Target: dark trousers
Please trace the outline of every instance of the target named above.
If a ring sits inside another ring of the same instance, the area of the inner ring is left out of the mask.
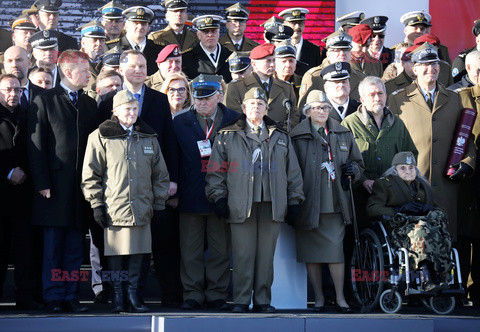
[[[43,288],[43,294],[45,302],[59,301],[59,302],[72,300],[78,298],[78,294],[80,278],[80,269],[83,257],[83,252],[84,232],[80,228],[62,227],[44,227],[44,239],[43,274],[42,278]]]
[[[469,298],[473,301],[475,305],[480,305],[480,239],[458,235],[458,242],[452,246],[458,250],[462,276],[463,286],[468,293]]]

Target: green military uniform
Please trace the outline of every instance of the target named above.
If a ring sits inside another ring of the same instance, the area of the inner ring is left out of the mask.
[[[237,50],[234,45],[232,41],[228,35],[228,33],[225,33],[219,40],[220,44],[225,47],[232,52],[239,51],[250,51],[254,48],[259,45],[259,43],[244,36],[241,44],[239,49]]]
[[[159,69],[156,73],[146,78],[145,84],[146,86],[158,91],[160,91],[160,89],[164,81],[164,79],[160,72],[160,70]]]
[[[148,35],[148,39],[156,42],[154,43],[163,47],[171,44],[175,44],[179,45],[182,52],[186,52],[187,50],[191,50],[199,41],[195,33],[188,29],[187,26],[184,27],[181,34],[176,34],[170,26],[167,26],[165,29],[153,32]]]
[[[402,71],[400,74],[392,79],[386,81],[385,84],[386,92],[387,96],[389,96],[395,91],[402,89],[411,84],[413,80],[407,75],[405,71]]]
[[[349,62],[353,70],[354,69],[363,72],[367,76],[371,76],[382,77],[383,73],[383,66],[380,60],[374,58],[367,53],[364,53],[362,59],[355,59],[352,55],[352,61]]]

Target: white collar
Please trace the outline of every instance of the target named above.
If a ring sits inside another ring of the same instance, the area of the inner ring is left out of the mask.
[[[201,41],[199,44],[207,56],[210,61],[211,61],[215,68],[219,67],[218,66],[219,59],[220,55],[220,50],[221,46],[218,42],[217,45],[216,50],[213,52],[208,51],[202,44]],[[216,59],[216,61],[213,60],[210,55],[211,53],[215,53]]]
[[[239,45],[241,46],[243,42],[244,38],[244,36],[241,36],[243,37],[239,40],[241,41],[236,42],[232,40],[231,40],[233,45],[236,46],[234,45]]]
[[[249,127],[253,130],[256,126],[249,121],[248,118],[246,120]],[[261,128],[259,129],[263,129],[264,125],[264,121],[262,119],[262,122],[259,127]]]
[[[330,102],[342,119],[344,119],[345,116],[347,111],[349,101],[349,97],[348,96],[346,103],[340,105],[334,102],[334,101],[329,99]],[[339,109],[340,106],[344,107],[343,112],[340,112]]]
[[[128,128],[121,123],[119,123],[124,130],[127,131],[127,129],[130,133],[131,134],[133,130],[133,126],[128,127]]]
[[[381,55],[383,51],[384,46],[382,46],[378,53],[372,53],[369,48],[368,51],[367,51],[370,56],[375,58],[379,60],[380,60]]]
[[[143,41],[141,41],[143,42],[137,45],[140,47],[140,51],[143,52],[145,48],[147,39],[146,36]],[[126,37],[128,41],[132,48],[133,49],[135,49],[135,47],[137,44],[130,40],[127,34]]]
[[[299,43],[298,43],[294,45],[296,49],[296,60],[299,61],[300,59],[301,52],[303,44],[303,35],[300,39]]]

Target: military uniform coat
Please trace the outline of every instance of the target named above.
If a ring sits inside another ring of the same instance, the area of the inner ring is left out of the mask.
[[[79,47],[77,39],[66,34],[62,32],[58,31],[59,35],[58,40],[58,46],[59,52],[62,52],[69,49],[75,50],[79,50]]]
[[[440,206],[445,208],[449,217],[449,231],[456,239],[457,231],[457,198],[459,185],[448,179],[445,174],[447,160],[451,146],[461,114],[462,108],[461,101],[458,93],[447,89],[441,84],[437,85],[432,111],[428,106],[422,93],[415,82],[403,89],[392,94],[389,103],[390,110],[402,119],[410,133],[419,153],[417,163],[420,170],[431,184],[437,201]],[[463,161],[475,170],[476,155],[474,142],[471,138],[468,143],[468,149]]]
[[[349,98],[349,101],[347,107],[347,111],[345,115],[345,117],[346,117],[351,114],[352,114],[357,111],[357,110],[361,104],[361,103],[356,100]],[[334,119],[340,123],[343,121],[343,120],[340,115],[336,110],[332,110],[329,115],[329,119],[330,118]]]
[[[192,80],[200,74],[221,75],[226,83],[228,83],[232,80],[227,59],[232,54],[227,48],[220,46],[219,57],[216,68],[210,60],[210,56],[205,53],[199,43],[192,50],[182,55],[182,70],[189,79]]]
[[[193,49],[193,48],[199,41],[195,33],[190,30],[187,26],[184,26],[182,34],[185,34],[185,39],[184,37],[183,43],[179,43],[173,30],[169,25],[165,29],[153,32],[148,35],[148,39],[153,41],[156,44],[161,46],[162,48],[170,44],[175,44],[179,45],[182,52]]]
[[[385,83],[386,93],[388,97],[395,91],[402,89],[411,84],[413,80],[407,75],[405,71],[402,71],[401,73],[394,78],[386,81]]]
[[[146,78],[148,79],[145,81],[145,85],[148,87],[160,92],[161,87],[164,81],[164,79],[161,74],[159,69],[156,73],[150,76]]]
[[[275,121],[280,122],[285,126],[287,119],[287,112],[283,103],[286,100],[290,100],[292,104],[291,119],[292,128],[299,123],[300,114],[295,105],[297,101],[294,90],[291,84],[272,77],[270,87],[270,91],[268,94],[268,117]],[[227,86],[224,103],[229,108],[241,113],[243,113],[241,106],[244,96],[251,88],[258,87],[262,88],[261,84],[254,74],[252,73],[242,79],[230,82]]]
[[[379,60],[382,63],[383,71],[385,70],[387,66],[393,62],[395,58],[395,51],[391,49],[384,46],[383,45]]]
[[[453,90],[457,90],[458,93],[460,89],[466,88],[474,86],[474,85],[469,79],[467,74],[465,74],[461,79],[461,80],[449,86],[448,85],[448,89]]]
[[[303,44],[300,52],[301,52],[297,62],[297,67],[295,73],[301,77],[311,68],[321,65],[322,60],[320,52],[320,47],[305,39],[303,39]]]
[[[13,45],[12,38],[12,32],[8,31],[4,29],[0,28],[0,52],[2,52],[2,53],[11,46]],[[3,65],[3,60],[2,63]]]
[[[249,52],[254,48],[260,44],[257,42],[244,36],[239,51],[245,52]],[[228,35],[228,33],[226,33],[220,38],[219,42],[222,46],[226,47],[232,53],[236,51],[234,44],[231,39]]]
[[[367,53],[364,53],[362,57],[357,59],[352,54],[352,59],[350,62],[351,68],[363,72],[367,76],[371,76],[382,77],[383,73],[383,66],[379,59],[374,58]]]

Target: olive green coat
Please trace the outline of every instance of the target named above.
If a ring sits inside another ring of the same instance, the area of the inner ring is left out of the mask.
[[[153,32],[148,35],[148,39],[154,41],[156,45],[166,46],[170,44],[179,44],[177,40],[174,32],[169,25],[165,29]],[[185,26],[182,33],[186,34],[184,40],[183,45],[179,45],[182,52],[190,51],[199,41],[196,34],[190,30]]]

